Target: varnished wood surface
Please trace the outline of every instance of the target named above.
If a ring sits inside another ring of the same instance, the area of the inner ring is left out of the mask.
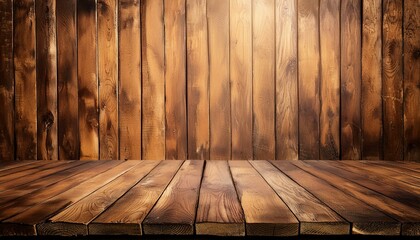
[[[43,164],[34,163],[0,166],[0,173],[4,173],[3,178],[15,179],[19,174],[26,177],[0,182],[0,237],[45,235],[64,236],[89,235],[179,235],[244,236],[351,235],[420,236],[419,185],[409,181],[417,178],[387,178],[390,171],[405,177],[405,163],[384,164],[372,161],[360,162],[298,161],[203,161],[172,161],[71,161]],[[419,163],[410,163],[411,167],[420,168]]]

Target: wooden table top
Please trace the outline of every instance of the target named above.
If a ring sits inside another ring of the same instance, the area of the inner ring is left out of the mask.
[[[0,236],[57,235],[63,236],[86,235],[176,235],[265,236],[329,235],[359,235],[420,236],[420,164],[409,162],[355,161],[237,161],[167,160],[163,161],[29,161],[0,165]]]

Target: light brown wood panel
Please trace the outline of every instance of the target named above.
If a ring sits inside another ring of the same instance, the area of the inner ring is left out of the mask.
[[[382,51],[382,69],[383,67],[382,78],[383,122],[383,158],[386,160],[403,160],[404,146],[403,107],[403,45],[402,38],[403,32],[402,27],[402,23],[403,6],[402,1],[396,0],[383,0]]]
[[[382,0],[369,0],[363,1],[362,38],[362,90],[361,103],[362,125],[362,133],[363,137],[362,146],[362,159],[381,159],[383,151],[382,146],[382,121],[383,117],[382,112],[382,53]]]
[[[98,130],[99,126],[98,105],[98,90],[97,67],[97,60],[96,15],[96,0],[78,0],[77,5],[77,28],[78,60],[77,69],[78,73],[79,111],[78,115],[80,143],[80,159],[99,159],[99,143]]]
[[[118,114],[118,81],[117,66],[118,62],[117,43],[117,0],[97,0],[97,13],[98,55],[98,71],[99,93],[99,125],[100,159],[124,159],[123,155],[119,153]]]
[[[76,13],[76,0],[71,0],[67,1],[56,1],[57,29],[57,60],[58,102],[58,137],[59,159],[64,160],[74,160],[79,159],[79,153],[80,147],[78,125],[78,103],[77,62],[77,44]]]
[[[141,113],[141,42],[140,35],[141,31],[140,26],[140,0],[124,0],[119,2],[119,30],[118,34],[119,56],[118,54],[119,62],[119,114],[118,118],[119,126],[119,149],[120,159],[126,160],[129,159],[141,159],[141,152],[142,148],[141,139],[141,128],[142,124]]]
[[[14,85],[13,54],[13,1],[7,0],[1,0],[0,3],[0,108],[3,112],[0,116],[0,162],[15,160],[15,150],[14,143],[15,139],[14,130]]]
[[[320,98],[320,153],[320,159],[330,159],[332,160],[340,158],[340,72],[340,1],[334,0],[320,0],[320,20],[319,24],[320,32],[320,55],[321,61]]]
[[[231,108],[232,154],[231,159],[253,159],[252,128],[252,39],[252,0],[230,0],[230,71],[231,93]]]
[[[21,160],[33,160],[37,159],[37,107],[36,102],[36,66],[35,45],[36,39],[35,30],[35,4],[34,0],[22,0],[14,3],[14,9],[13,16],[14,20],[13,29],[14,34],[13,39],[14,68],[15,72],[15,123],[16,159]]]
[[[210,144],[209,142],[210,159],[231,159],[231,129],[230,78],[230,62],[229,53],[230,47],[229,43],[230,35],[229,31],[230,27],[229,23],[230,11],[230,0],[207,0],[207,22],[209,54],[209,98],[210,104],[209,109],[210,113]]]
[[[206,0],[186,0],[186,28],[187,50],[187,88],[188,110],[188,124],[187,128],[188,136],[188,159],[209,159],[209,63],[208,42],[207,19],[207,7]]]
[[[164,0],[142,0],[141,22],[142,26],[141,36],[142,42],[142,97],[142,159],[165,159],[165,82],[164,29],[164,21],[163,17],[164,5]]]
[[[419,109],[420,103],[420,21],[420,0],[404,1],[404,160],[411,161],[420,161],[420,113]]]
[[[319,1],[315,0],[298,0],[298,68],[299,116],[299,159],[319,159],[319,124],[320,102],[319,93],[320,95],[320,62],[319,21]]]
[[[166,114],[166,148],[165,159],[186,159],[188,151],[187,148],[187,115],[186,82],[186,31],[185,0],[173,0],[171,1],[164,1],[165,51],[165,88],[166,100],[165,104]]]
[[[361,159],[361,116],[360,112],[361,84],[361,0],[342,0],[341,3],[341,51],[341,110],[341,159]]]
[[[282,160],[289,159],[298,160],[298,146],[299,142],[298,129],[298,101],[297,58],[297,0],[276,0],[276,30],[275,28],[276,36],[276,83],[275,87],[276,91],[276,117],[276,159]]]
[[[275,69],[275,0],[253,0],[252,11],[252,33],[253,47],[252,51],[253,81],[253,122],[252,131],[253,141],[253,159],[265,159],[270,160],[275,159]]]

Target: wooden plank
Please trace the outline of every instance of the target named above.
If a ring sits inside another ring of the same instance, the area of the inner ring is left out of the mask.
[[[384,0],[383,3],[382,52],[382,65],[383,73],[382,78],[383,122],[383,158],[386,160],[402,160],[404,151],[403,106],[403,74],[402,23],[402,10],[403,6],[402,1],[394,0]]]
[[[163,0],[142,0],[141,23],[142,33],[142,86],[143,90],[142,95],[142,148],[143,159],[151,159],[156,160],[161,159],[165,159],[165,71],[164,67],[165,61],[164,49],[165,51],[164,26],[164,4]]]
[[[166,83],[165,90],[166,102],[165,100],[166,118],[166,130],[165,135],[166,139],[165,144],[165,159],[186,159],[188,151],[187,148],[187,114],[186,91],[186,40],[185,35],[186,23],[185,0],[174,0],[172,1],[164,1],[165,58],[165,79]]]
[[[64,210],[49,218],[48,222],[37,225],[37,234],[41,235],[76,236],[89,234],[87,225],[118,199],[122,196],[145,176],[155,167],[161,162],[157,161],[142,161],[131,169],[107,184],[88,195],[88,196],[73,204]]]
[[[397,161],[399,162],[395,162],[402,165],[405,167],[407,167],[411,169],[419,171],[420,169],[420,163],[412,162],[407,162]]]
[[[13,22],[13,49],[15,77],[15,126],[16,160],[37,160],[37,114],[36,77],[36,67],[35,44],[36,40],[35,29],[35,4],[34,0],[23,0],[14,3]]]
[[[77,53],[76,4],[76,0],[71,0],[67,1],[56,1],[57,31],[57,56],[58,105],[58,109],[65,109],[65,111],[58,111],[58,134],[59,160],[78,160],[80,155],[79,150],[80,150],[78,115],[78,94],[77,71]]]
[[[320,88],[320,62],[319,21],[319,1],[313,0],[298,0],[298,68],[299,116],[299,159],[319,159],[319,126],[320,104],[319,94]]]
[[[0,162],[11,161],[15,159],[15,149],[14,144],[15,140],[14,129],[14,105],[15,83],[13,65],[13,1],[7,0],[1,0],[0,3],[0,74],[0,108],[3,112],[0,117]]]
[[[123,159],[123,155],[119,157],[118,118],[118,83],[117,66],[118,62],[117,43],[117,4],[116,0],[97,0],[97,25],[98,51],[97,56],[98,60],[99,94],[99,138],[100,146],[99,151],[101,160],[119,159]]]
[[[420,178],[420,172],[417,172],[417,171],[405,168],[400,168],[399,165],[394,165],[386,163],[389,161],[374,162],[368,161],[363,163],[376,166],[382,169],[383,168],[396,172],[402,175],[408,175],[413,177]]]
[[[300,222],[300,235],[344,235],[350,233],[350,224],[342,218],[336,213],[306,190],[277,169],[273,165],[266,161],[252,161],[251,164],[261,175],[276,192],[277,194],[287,205]]]
[[[276,62],[276,97],[276,155],[276,159],[286,160],[284,159],[298,160],[298,94],[297,86],[298,82],[297,77],[297,0],[293,0],[281,1],[277,0],[276,3]]]
[[[62,164],[66,163],[64,162],[55,162],[51,163],[45,164],[40,164],[36,166],[35,165],[27,168],[20,168],[20,170],[16,171],[8,171],[7,173],[3,173],[1,177],[0,178],[0,182],[2,183],[23,177],[35,173],[44,169],[48,169],[48,168]]]
[[[141,60],[140,17],[140,1],[136,0],[124,0],[119,2],[119,30],[118,34],[119,54],[119,114],[119,133],[120,141],[119,145],[120,159],[141,159],[141,152],[142,148],[141,139],[141,128],[142,124],[141,111]],[[116,5],[113,1],[112,6]]]
[[[246,235],[251,236],[294,236],[298,235],[299,229],[299,222],[287,206],[277,195],[253,167],[246,161],[230,161],[229,164],[233,180],[235,184],[238,195],[240,201],[245,215],[246,227]]]
[[[252,53],[253,79],[253,83],[252,87],[253,91],[252,103],[253,109],[253,124],[252,128],[253,144],[253,159],[275,159],[275,69],[275,0],[254,0],[252,3]]]
[[[341,75],[341,134],[341,159],[361,159],[361,116],[360,112],[361,86],[361,4],[361,0],[343,0],[341,3]]]
[[[303,187],[328,206],[352,224],[351,233],[357,235],[361,234],[366,235],[390,235],[395,236],[400,234],[401,227],[400,223],[389,217],[376,209],[371,207],[363,202],[346,194],[329,184],[325,181],[314,176],[292,164],[291,162],[281,161],[271,162],[279,169],[289,177]]]
[[[252,0],[230,0],[230,71],[231,93],[231,112],[232,150],[232,155],[231,159],[253,159],[252,126],[252,37]]]
[[[47,164],[49,164],[49,162],[43,161],[31,161],[31,164],[26,164],[20,165],[20,164],[16,167],[2,170],[1,172],[0,170],[0,177],[8,175],[12,175],[16,173],[17,172],[23,171],[27,169],[36,168],[37,166],[41,166]]]
[[[340,1],[332,0],[322,0],[320,4],[320,50],[321,59],[320,100],[320,159],[340,159],[340,70]]]
[[[418,107],[420,104],[420,31],[419,33],[420,25],[420,0],[404,1],[404,46],[404,116],[404,160],[413,161],[420,161],[420,125],[418,124],[420,121],[420,111],[418,111]]]
[[[209,78],[210,124],[210,154],[209,159],[231,159],[231,107],[230,98],[231,90],[230,85],[229,46],[229,34],[230,1],[222,0],[207,0],[207,22],[209,57]]]
[[[85,160],[92,160],[99,159],[99,143],[98,130],[99,126],[98,105],[98,90],[97,67],[97,62],[96,55],[97,51],[96,24],[96,0],[78,0],[77,5],[77,31],[78,56],[77,60],[78,82],[78,94],[79,112],[78,116],[80,143],[80,159]]]
[[[332,167],[327,164],[323,164],[318,162],[299,162],[298,164],[294,163],[304,170],[326,181],[333,186],[350,195],[358,199],[392,217],[402,223],[402,227],[406,228],[405,223],[410,223],[410,233],[416,235],[420,234],[418,221],[420,218],[420,211],[418,211],[419,207],[412,204],[412,207],[409,206],[402,203],[404,199],[410,199],[409,202],[416,201],[418,202],[419,198],[412,194],[397,195],[398,189],[386,187],[379,184],[379,188],[374,186],[367,181],[355,181],[351,176],[349,179],[349,174],[345,171]],[[360,186],[359,184],[370,184],[366,187]]]
[[[98,217],[89,224],[89,235],[142,235],[142,230],[141,223],[159,198],[182,164],[183,161],[163,161],[144,178]]]
[[[18,168],[23,166],[28,165],[39,162],[37,161],[18,161],[20,162],[14,161],[5,161],[1,163],[0,169],[0,173],[1,175],[2,171]]]
[[[18,211],[12,207],[7,210],[9,218],[3,221],[0,225],[0,234],[5,236],[12,235],[23,235],[25,236],[38,234],[42,232],[42,229],[38,229],[37,224],[40,224],[44,222],[52,215],[58,211],[64,209],[73,203],[77,202],[101,187],[105,185],[132,168],[140,162],[135,161],[126,161],[121,164],[101,174],[90,175],[88,179],[85,179],[72,188],[61,188],[58,195],[51,197],[51,194],[47,194],[47,198],[41,196],[47,193],[43,193],[38,199],[33,197],[30,199],[24,198],[25,202],[32,202],[32,205],[21,208],[22,203],[17,206]],[[68,233],[76,230],[74,229],[67,229]],[[52,232],[48,232],[49,236],[53,234]],[[3,215],[6,211],[2,211]]]
[[[187,80],[188,118],[188,159],[209,159],[209,142],[210,138],[209,131],[209,61],[208,42],[207,21],[206,0],[186,0],[186,28],[187,50]]]
[[[389,161],[381,161],[382,163],[380,164],[382,164],[399,168],[404,169],[406,169],[420,173],[420,165],[416,163],[410,162],[405,162]],[[379,162],[374,162],[375,164]],[[411,164],[412,163],[414,164]]]
[[[48,0],[50,1],[36,1],[36,48],[37,94],[37,159],[48,160],[58,160],[57,119],[57,64],[56,13],[56,1]]]
[[[202,181],[200,192],[199,202],[197,210],[197,216],[195,226],[197,235],[237,236],[245,236],[245,229],[244,214],[237,196],[227,161],[207,161]]]
[[[196,209],[198,202],[200,184],[205,161],[200,160],[192,161],[187,159],[182,166],[150,212],[144,220],[142,224],[144,234],[156,234],[160,235],[164,234],[177,235],[191,235],[195,232],[193,227],[196,215]]]
[[[382,27],[382,0],[370,0],[368,1],[363,1],[362,38],[362,95],[361,104],[362,126],[362,133],[363,137],[362,146],[362,159],[383,159],[382,136],[382,100],[381,96],[382,92]]]
[[[64,181],[60,181],[51,185],[46,188],[40,188],[27,195],[23,195],[15,199],[10,199],[6,196],[0,198],[1,203],[2,201],[0,220],[6,219],[23,212],[28,209],[44,202],[45,201],[58,195],[69,189],[71,189],[88,180],[108,170],[113,167],[117,166],[121,162],[113,161],[114,162],[107,161],[95,162],[96,162],[95,166],[91,166],[89,163],[85,165],[90,167],[90,171],[82,171],[75,175],[68,178]]]

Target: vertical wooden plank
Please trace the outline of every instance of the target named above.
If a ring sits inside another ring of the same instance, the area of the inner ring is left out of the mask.
[[[0,161],[11,161],[15,159],[14,152],[15,154],[14,141],[15,136],[14,133],[14,84],[13,61],[13,1],[9,0],[0,0],[0,108],[3,112],[0,116]]]
[[[420,16],[420,0],[408,0],[404,2],[404,160],[413,161],[420,161],[420,113],[419,109],[420,103]]]
[[[164,60],[164,37],[163,0],[143,0],[142,3],[141,21],[142,27],[142,45],[142,87],[143,89],[142,96],[142,155],[143,159],[165,159],[165,83]]]
[[[210,125],[210,159],[231,159],[231,112],[230,99],[229,58],[229,22],[230,0],[207,0],[207,19],[209,58],[209,73]]]
[[[361,86],[361,0],[343,0],[341,3],[341,107],[341,159],[361,159],[361,121],[360,108]]]
[[[99,150],[98,127],[99,123],[98,114],[98,89],[97,76],[96,47],[97,42],[96,35],[96,4],[95,0],[78,0],[77,6],[78,44],[78,78],[79,100],[79,124],[80,146],[80,159],[99,159]]]
[[[186,4],[187,20],[186,30],[187,46],[187,82],[188,116],[188,159],[209,159],[209,63],[208,44],[206,0],[187,0]]]
[[[186,47],[185,28],[186,24],[185,15],[185,0],[172,0],[170,1],[164,1],[165,42],[165,74],[166,86],[165,90],[166,98],[166,155],[166,159],[187,159],[187,134],[186,77]]]
[[[274,0],[253,0],[252,11],[252,22],[253,48],[252,52],[253,64],[253,116],[253,159],[262,159],[275,160],[275,82],[274,78],[275,74],[275,9]]]
[[[232,159],[253,159],[252,128],[252,0],[230,0],[230,77],[231,85],[231,107],[232,141]]]
[[[321,65],[321,69],[320,92],[321,96],[320,129],[320,159],[340,159],[340,136],[339,132],[340,124],[340,1],[332,0],[320,0],[320,43]]]
[[[76,27],[76,0],[70,0],[68,1],[57,1],[57,14],[57,56],[58,106],[58,117],[58,132],[59,154],[59,159],[64,160],[72,160],[79,159],[78,108],[77,65],[77,50]]]
[[[141,73],[141,64],[140,13],[140,0],[124,0],[120,1],[119,24],[119,78],[120,82],[119,97],[119,114],[120,144],[120,159],[141,159]]]
[[[13,15],[14,19],[14,57],[15,79],[15,122],[16,152],[16,158],[19,160],[33,160],[37,159],[37,130],[36,81],[35,36],[35,4],[34,0],[23,0],[14,2],[14,11]]]
[[[276,159],[286,160],[284,159],[294,160],[298,160],[298,106],[297,75],[297,0],[276,0],[276,30],[275,28],[276,36],[276,97]]]
[[[298,61],[299,109],[299,159],[319,159],[319,124],[320,102],[319,94],[320,80],[320,50],[319,21],[319,0],[298,0]]]
[[[118,159],[119,144],[118,131],[118,101],[117,70],[117,64],[118,60],[117,47],[117,20],[116,13],[117,9],[116,0],[97,0],[98,42],[98,66],[99,88],[99,127],[100,159]],[[125,157],[121,155],[120,158],[122,159]]]
[[[382,81],[383,87],[382,93],[383,105],[383,158],[386,160],[403,160],[404,139],[403,118],[403,80],[402,33],[402,10],[403,6],[402,1],[396,0],[384,0],[383,5],[383,46],[382,44],[383,60],[382,64],[383,70],[383,77]]]
[[[56,34],[56,2],[52,0],[46,1],[36,1],[36,32],[37,86],[37,155],[38,159],[49,160],[58,160],[57,125],[57,57]]]
[[[361,101],[362,125],[362,134],[363,138],[362,145],[362,159],[382,159],[382,78],[382,66],[381,62],[382,58],[382,0],[365,0],[363,3],[362,42],[362,97]]]

